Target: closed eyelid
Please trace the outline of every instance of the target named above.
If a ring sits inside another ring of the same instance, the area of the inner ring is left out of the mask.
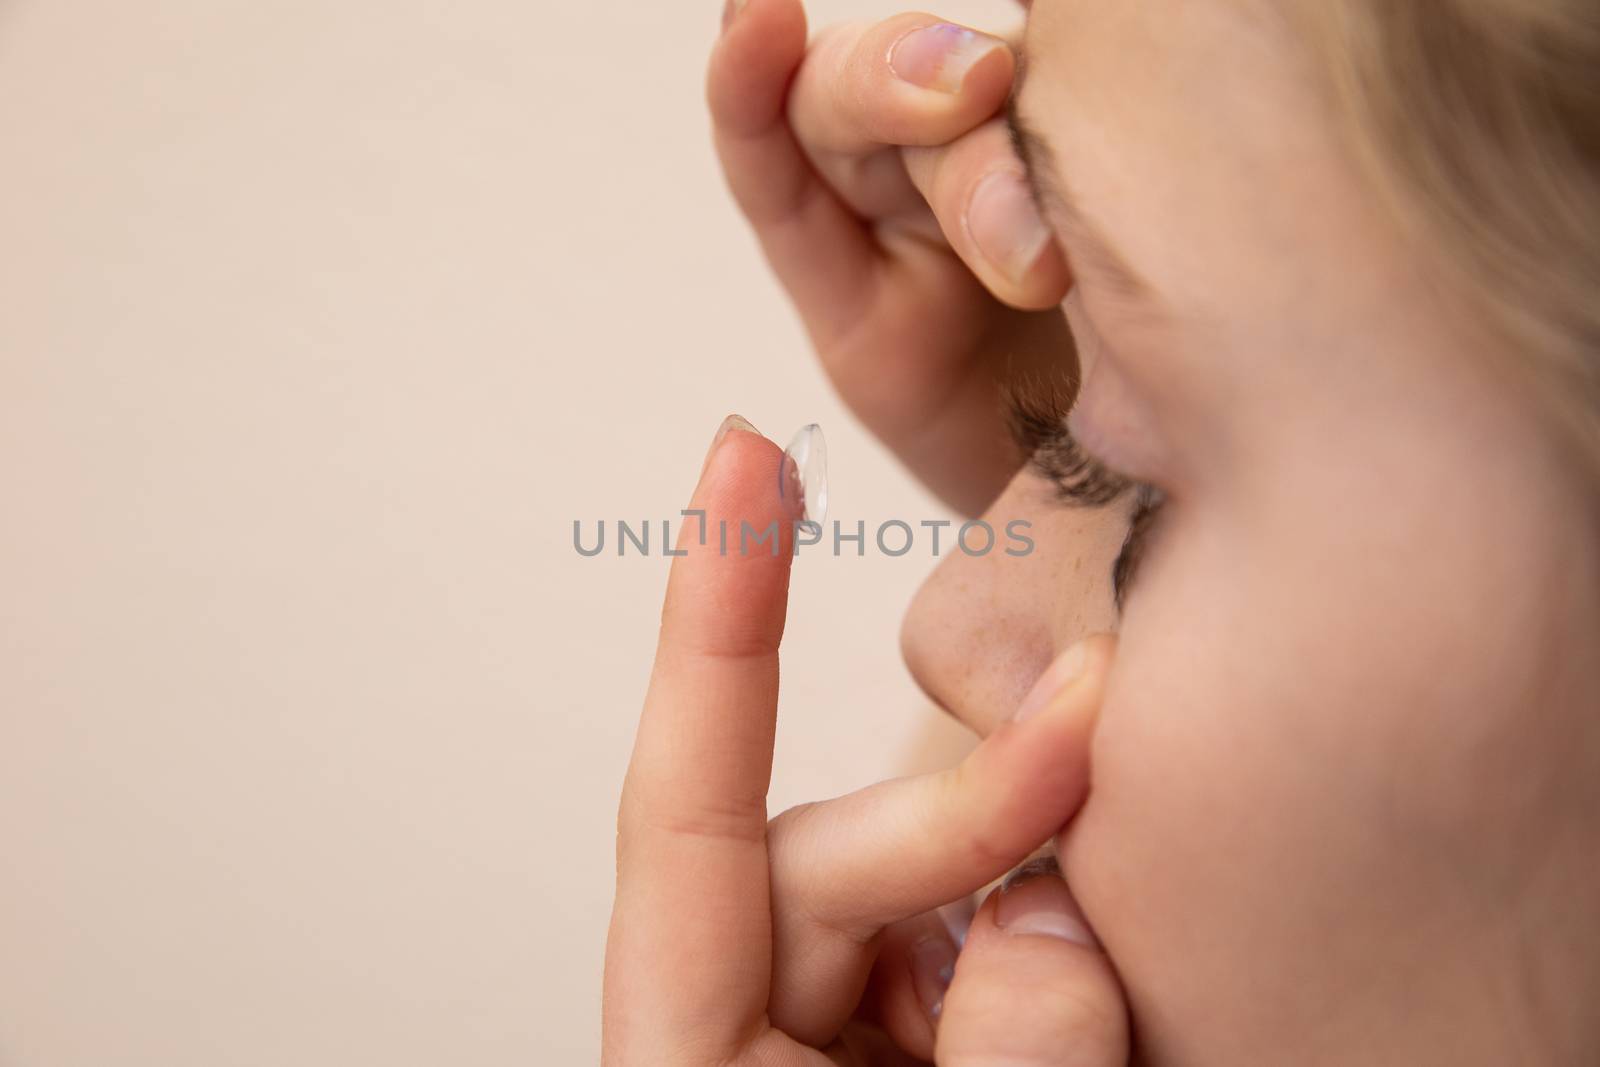
[[[1098,507],[1108,505],[1133,490],[1135,497],[1124,541],[1112,565],[1110,575],[1114,606],[1120,614],[1139,568],[1152,527],[1167,498],[1164,491],[1115,472],[1080,446],[1065,423],[1067,404],[1062,402],[1060,390],[1034,383],[1007,387],[1007,420],[1017,444],[1027,457],[1029,466],[1053,485],[1059,502],[1071,507]]]
[[[1032,469],[1052,483],[1061,502],[1072,506],[1097,507],[1113,503],[1136,485],[1133,480],[1115,471],[1082,448],[1066,425],[1065,416],[1070,404],[1064,401],[1060,390],[1052,386],[1029,383],[1008,388],[1007,421],[1014,439]]]

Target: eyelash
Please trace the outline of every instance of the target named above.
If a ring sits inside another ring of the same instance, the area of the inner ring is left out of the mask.
[[[1068,507],[1102,507],[1132,491],[1135,499],[1126,537],[1111,570],[1115,606],[1121,611],[1128,590],[1143,555],[1148,538],[1167,496],[1161,489],[1120,474],[1083,449],[1064,424],[1064,407],[1053,390],[1043,394],[1013,390],[1008,403],[1010,427],[1018,445],[1028,457],[1029,467],[1052,484],[1057,501]]]
[[[1141,483],[1136,486],[1136,497],[1128,532],[1113,566],[1113,587],[1115,604],[1120,613],[1124,605],[1128,589],[1146,549],[1150,533],[1166,501],[1165,493],[1157,487]]]

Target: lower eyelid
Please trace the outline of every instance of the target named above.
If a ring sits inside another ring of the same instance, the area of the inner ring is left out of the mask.
[[[1121,472],[1084,446],[1073,431],[1065,410],[1066,398],[1059,387],[1047,381],[1042,383],[1027,382],[1014,384],[1008,389],[1007,420],[1014,439],[1027,458],[1027,467],[1053,485],[1060,503],[1070,506],[1096,507],[1108,505],[1139,485],[1139,480]]]
[[[1129,528],[1112,568],[1113,597],[1119,612],[1124,605],[1127,593],[1135,578],[1148,546],[1152,529],[1167,501],[1167,494],[1157,487],[1142,483],[1137,487],[1138,499],[1130,516]]]

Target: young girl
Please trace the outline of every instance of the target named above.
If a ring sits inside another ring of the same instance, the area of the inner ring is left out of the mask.
[[[842,395],[915,475],[964,513],[1033,523],[1034,554],[947,557],[909,613],[903,651],[926,692],[987,739],[960,768],[784,813],[769,823],[764,809],[789,558],[689,550],[673,567],[655,670],[621,807],[617,896],[606,970],[606,1062],[622,1064],[1506,1064],[1600,1064],[1600,201],[1600,12],[1590,0],[1038,0],[1013,44],[918,14],[808,36],[798,0],[734,0],[710,64],[710,100],[727,178]],[[734,522],[797,517],[776,487],[779,449],[733,419],[718,435],[691,506]],[[983,887],[1051,840],[1059,867],[1030,863],[986,901],[960,944],[932,910]]]

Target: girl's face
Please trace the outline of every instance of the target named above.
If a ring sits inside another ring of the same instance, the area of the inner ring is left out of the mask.
[[[1120,651],[1094,746],[1092,798],[1057,843],[1069,880],[1124,978],[1145,1053],[1180,1062],[1348,1062],[1354,1039],[1433,1063],[1556,1061],[1590,1015],[1580,996],[1600,980],[1600,550],[1592,485],[1511,382],[1496,377],[1483,334],[1435,295],[1423,261],[1364,182],[1302,44],[1287,25],[1239,0],[1176,3],[1039,0],[1031,14],[1016,119],[1043,208],[1075,268],[1066,310],[1078,342],[1083,384],[1067,424],[1086,452],[1160,494],[1118,617],[1109,575],[1128,528],[1135,493],[1101,509],[1064,508],[1049,480],[1031,469],[1017,475],[988,518],[1033,522],[1033,556],[949,557],[920,594],[905,625],[905,655],[929,694],[981,733],[995,727],[1050,659],[1089,630],[1119,629]]]

